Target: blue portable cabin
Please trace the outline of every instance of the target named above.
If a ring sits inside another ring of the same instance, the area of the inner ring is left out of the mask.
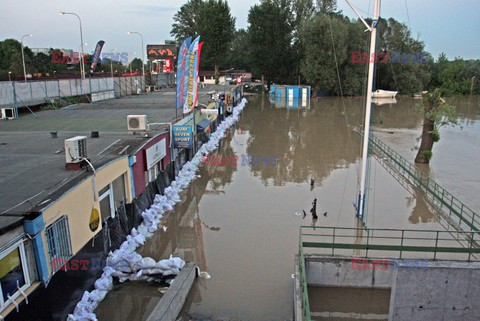
[[[298,99],[300,96],[300,88],[302,87],[296,86],[287,86],[286,89],[287,99]]]

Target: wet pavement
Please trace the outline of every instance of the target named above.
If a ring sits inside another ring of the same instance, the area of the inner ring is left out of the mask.
[[[266,96],[251,98],[235,128],[231,129],[215,156],[239,156],[237,166],[205,166],[200,169],[200,177],[182,195],[182,202],[164,217],[162,224],[167,225],[167,231],[160,230],[138,251],[144,256],[150,256],[158,260],[173,254],[195,263],[211,275],[211,279],[199,279],[194,286],[182,320],[291,320],[293,316],[293,278],[294,256],[298,251],[299,226],[312,224],[311,216],[297,215],[304,210],[308,213],[314,198],[318,199],[317,212],[321,215],[315,225],[357,227],[353,205],[356,199],[361,138],[353,130],[363,122],[363,100],[359,98],[346,99],[343,105],[337,97],[314,100],[308,108],[289,109],[271,104]],[[470,141],[479,139],[480,127],[476,122],[480,114],[477,100],[466,109],[465,101],[456,102],[464,124],[463,131],[458,128],[441,130],[442,139],[434,148],[434,157],[430,170],[437,180],[459,198],[474,209],[480,208],[475,192],[480,177],[475,160],[480,152]],[[369,227],[385,228],[440,229],[441,224],[419,195],[412,194],[403,187],[372,157],[367,222]],[[414,113],[416,100],[402,97],[395,105],[374,106],[373,130],[396,151],[412,161],[415,153],[411,150],[421,131],[421,115]],[[147,307],[146,290],[136,284],[126,283],[109,294],[96,311],[100,320],[142,320],[136,317]],[[248,155],[278,159],[278,164],[267,163],[252,167],[241,162]],[[452,139],[459,153],[464,153],[466,163],[459,168],[457,158],[449,150]],[[113,319],[108,311],[127,304],[132,313],[117,313]],[[468,178],[470,187],[465,189],[463,178]],[[311,177],[315,183],[314,187],[309,186]],[[114,293],[115,301],[109,298]]]

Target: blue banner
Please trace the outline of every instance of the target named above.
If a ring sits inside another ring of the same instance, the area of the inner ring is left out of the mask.
[[[97,43],[97,44],[93,55],[91,68],[90,72],[93,73],[95,69],[99,59],[101,51],[105,42],[101,40]],[[83,60],[83,57],[82,58]]]
[[[187,37],[183,42],[179,50],[177,61],[177,66],[176,89],[176,108],[183,108],[186,98],[186,86],[185,77],[188,77],[187,68],[187,59],[189,51],[189,47],[191,43],[191,37]]]
[[[198,53],[200,36],[198,36],[191,44],[189,49],[189,53],[187,61],[188,76],[185,77],[187,85],[187,97],[183,107],[183,113],[188,113],[193,110],[196,96],[198,88],[197,86],[198,76],[197,64],[198,58]]]
[[[174,125],[172,129],[173,133],[173,136],[174,148],[182,148],[191,149],[193,146],[193,133],[192,126],[176,125]]]

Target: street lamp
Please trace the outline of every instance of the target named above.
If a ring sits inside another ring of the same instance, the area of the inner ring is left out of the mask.
[[[26,83],[26,69],[25,64],[24,53],[23,38],[28,37],[32,37],[32,34],[27,34],[29,35],[23,35],[21,38],[21,45],[22,59],[24,75],[24,80]]]
[[[111,50],[112,54],[110,60],[111,64],[110,62],[111,68],[111,74],[112,78],[114,77],[113,74],[113,53],[117,51],[117,50],[115,47],[113,50],[112,48],[112,52]]]
[[[13,72],[9,71],[8,73],[9,81],[11,81],[11,73]]]
[[[81,47],[82,55],[84,51],[83,44],[84,46],[83,38],[82,25],[80,17],[75,13],[67,12],[59,12],[59,15],[64,15],[68,14],[70,15],[74,15],[78,18],[80,26]],[[83,56],[80,62],[81,79],[85,79],[85,74],[84,61]]]
[[[54,78],[56,78],[56,70],[54,70]]]
[[[145,58],[144,51],[144,46],[143,37],[141,33],[140,32],[130,31],[126,33],[130,35],[132,34],[136,34],[140,36],[141,37],[142,49],[142,72],[143,76],[145,76],[144,63],[145,65],[144,56]]]

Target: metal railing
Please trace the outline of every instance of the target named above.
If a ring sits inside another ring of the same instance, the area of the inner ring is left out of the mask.
[[[309,254],[318,254],[327,256],[365,257],[372,258],[448,260],[459,261],[480,261],[480,248],[477,243],[480,238],[480,232],[468,232],[428,230],[384,229],[329,227],[323,227],[301,226],[299,240],[299,261],[300,283],[302,299],[302,320],[311,321],[311,315],[308,292],[308,281],[306,277],[306,271],[305,256]],[[306,250],[313,250],[315,253],[305,253]]]
[[[102,96],[102,94],[115,91],[115,97],[136,94],[145,90],[145,78],[142,76],[130,76],[128,77],[114,77],[79,79],[62,79],[22,82],[10,81],[0,82],[0,107],[5,108],[14,108],[16,109],[50,102],[54,99],[67,99],[71,97],[86,95],[98,95]]]
[[[306,248],[319,250],[321,255],[338,255],[364,257],[411,259],[451,260],[456,261],[480,261],[480,248],[478,244],[480,237],[480,232],[469,232],[430,230],[418,230],[365,228],[321,227],[301,226],[300,231],[300,249],[303,256]]]
[[[306,277],[305,259],[304,257],[303,246],[302,235],[300,232],[299,249],[299,260],[300,284],[300,288],[302,300],[302,316],[304,321],[311,321],[311,315],[309,302],[308,289],[308,285]]]
[[[370,134],[370,144],[372,151],[382,158],[387,158],[389,161],[385,163],[395,171],[400,174],[412,184],[422,189],[425,193],[428,200],[451,219],[458,220],[458,225],[461,230],[468,231],[480,231],[480,218],[476,213],[424,173],[406,160],[391,148],[378,138]],[[457,217],[452,219],[452,214]]]

